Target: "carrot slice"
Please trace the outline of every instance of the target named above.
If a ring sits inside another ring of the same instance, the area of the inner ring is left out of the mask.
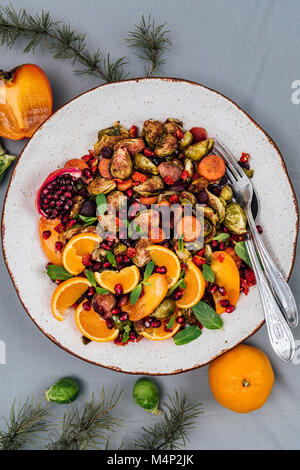
[[[131,187],[133,183],[131,178],[128,179],[123,181],[118,180],[117,182],[117,186],[118,190],[123,191],[125,191]]]
[[[106,158],[102,158],[100,161],[98,166],[99,172],[100,173],[102,177],[107,178],[112,178],[112,177],[109,171],[110,160]]]
[[[198,166],[198,173],[208,181],[214,181],[224,176],[225,172],[225,165],[224,161],[220,156],[216,155],[208,155],[207,157],[203,158],[200,162]]]
[[[177,225],[177,232],[180,237],[183,235],[183,240],[187,242],[191,242],[197,239],[201,232],[201,225],[197,218],[193,216],[184,216],[182,218]]]
[[[150,197],[140,197],[140,203],[143,204],[148,205],[155,204],[157,201],[158,196],[157,198],[157,196],[154,196]]]
[[[68,168],[72,167],[82,169],[80,170],[88,169],[89,167],[83,160],[79,159],[71,159],[65,164],[64,168]]]
[[[159,206],[163,206],[170,207],[171,205],[171,203],[167,200],[163,200],[159,202],[158,205]]]
[[[160,243],[165,240],[166,237],[164,232],[161,228],[157,227],[153,227],[149,232],[149,239],[154,243]]]

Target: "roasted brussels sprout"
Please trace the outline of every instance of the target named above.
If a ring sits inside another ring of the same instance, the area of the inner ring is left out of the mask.
[[[82,204],[83,204],[84,200],[84,197],[78,195],[74,197],[73,204],[70,214],[70,217],[73,218],[78,215]]]
[[[93,195],[104,194],[106,194],[116,188],[116,184],[114,180],[100,177],[97,177],[90,182],[87,187],[89,193]]]
[[[204,243],[208,243],[213,239],[216,234],[216,226],[218,222],[218,215],[214,212],[212,208],[208,207],[204,207],[203,209],[204,213]]]
[[[149,379],[145,378],[140,378],[136,383],[133,388],[133,393],[132,391],[134,401],[137,405],[141,407],[146,411],[155,415],[161,414],[161,412],[158,408],[159,404],[159,393],[158,388],[154,382]]]
[[[218,219],[219,223],[222,223],[224,221],[225,215],[225,208],[224,206],[218,197],[206,190],[209,199],[208,204],[218,215]]]
[[[238,203],[229,203],[226,208],[226,212],[224,221],[224,225],[232,232],[239,235],[244,233],[247,231],[246,227],[247,223],[247,219],[244,211]]]
[[[95,294],[93,298],[92,303],[94,309],[98,314],[102,315],[104,319],[108,319],[112,317],[112,310],[115,308],[116,304],[116,299],[115,295],[111,293],[106,293],[108,294]]]
[[[200,177],[191,182],[191,183],[189,187],[189,191],[192,191],[193,193],[197,193],[204,189],[205,189],[208,187],[209,183],[205,178],[201,177]]]
[[[226,202],[230,201],[232,198],[233,193],[231,187],[227,185],[226,185],[222,188],[221,192],[220,197]]]
[[[161,134],[163,135],[159,138],[158,145],[156,146],[154,151],[157,156],[162,158],[163,157],[170,155],[176,150],[177,146],[177,138],[172,134]]]
[[[187,179],[189,181],[192,177],[194,173],[194,167],[192,161],[188,159],[186,159],[184,165],[184,170],[188,172],[189,176]]]
[[[205,247],[205,257],[208,264],[211,264],[212,256],[212,249],[210,245],[208,244],[206,244]]]
[[[154,176],[150,178],[149,178],[144,182],[134,187],[134,189],[138,194],[142,196],[146,196],[157,195],[164,187],[162,179],[158,176]]]
[[[175,118],[168,118],[165,122],[163,126],[164,131],[167,133],[175,134],[175,133],[178,129],[182,130],[183,122]]]
[[[176,240],[174,244],[174,248],[178,257],[181,262],[186,263],[193,258],[191,252],[184,247],[180,251],[178,248],[178,241]]]
[[[98,139],[99,141],[101,137],[105,135],[110,136],[122,136],[123,139],[131,137],[130,136],[130,135],[126,128],[119,124],[121,123],[117,122],[112,126],[104,129],[103,129],[98,132]]]
[[[120,148],[115,151],[110,161],[110,165],[109,169],[112,176],[118,179],[128,179],[131,175],[133,171],[133,166],[131,158],[126,148]]]
[[[155,147],[159,139],[163,132],[163,126],[161,122],[159,121],[150,119],[144,122],[143,128],[141,134],[143,138],[144,136],[146,141],[150,147]]]
[[[113,252],[115,256],[122,255],[126,254],[128,248],[124,243],[123,245],[122,243],[114,247]]]
[[[249,169],[243,168],[244,171],[248,178],[250,179],[252,178],[254,174],[254,170],[253,169]]]
[[[91,256],[93,261],[101,262],[105,260],[106,258],[106,250],[100,247],[100,242],[94,249]]]
[[[83,226],[79,224],[75,224],[70,228],[68,229],[63,233],[64,239],[66,242],[68,241],[74,236],[80,233],[81,233]]]
[[[182,312],[185,319],[188,324],[193,325],[197,325],[198,323],[198,321],[196,317],[193,312],[192,308],[187,308],[189,309],[183,309]]]
[[[159,173],[158,169],[154,163],[147,157],[141,154],[142,153],[137,153],[135,157],[134,164],[136,168],[137,169],[143,171],[147,173],[151,173],[154,175],[158,175]]]
[[[159,319],[164,319],[170,316],[174,313],[176,306],[176,301],[171,298],[166,298],[154,311],[151,315],[151,316],[156,318]]]
[[[131,138],[129,132],[122,126],[118,123],[113,126],[99,131],[98,136],[98,140],[94,147],[96,154],[99,155],[103,147],[108,147],[112,149],[116,143],[127,138]]]
[[[193,161],[198,161],[208,154],[213,147],[214,143],[213,139],[210,138],[210,139],[193,144],[188,147],[184,150],[184,153],[186,157]]]
[[[120,332],[124,331],[124,330],[126,326],[130,326],[131,328],[132,322],[129,320],[121,322],[123,321],[121,321],[119,316],[117,315],[113,315],[112,318],[115,324],[115,328],[117,328]]]
[[[179,141],[178,145],[180,150],[182,151],[192,144],[193,140],[193,136],[191,132],[190,131],[186,131],[184,134],[183,138]]]
[[[149,209],[139,212],[138,214],[134,219],[134,224],[140,227],[141,231],[147,234],[150,228],[158,227],[160,219],[159,212],[153,209]]]
[[[142,151],[145,147],[145,146],[144,142],[142,138],[137,138],[135,139],[126,139],[122,140],[115,145],[114,147],[114,151],[118,150],[120,148],[126,148],[131,156],[134,157],[137,153]]]
[[[186,191],[182,191],[179,195],[180,204],[185,205],[185,204],[189,204],[193,206],[195,206],[196,202],[196,199],[194,195],[190,192]]]
[[[135,246],[136,254],[132,260],[135,265],[140,268],[144,266],[149,262],[151,261],[151,257],[147,250],[148,247],[152,244],[150,240],[145,238],[140,238],[137,242]]]
[[[173,179],[173,184],[179,180],[182,173],[182,169],[180,165],[176,162],[175,161],[171,161],[169,162],[164,162],[159,165],[158,168],[160,175],[163,179],[168,176]]]
[[[126,204],[127,197],[125,196],[123,192],[117,190],[112,192],[106,197],[107,204],[113,206],[116,211],[119,211],[122,206]]]

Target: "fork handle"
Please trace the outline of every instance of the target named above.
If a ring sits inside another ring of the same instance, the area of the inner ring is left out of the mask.
[[[290,287],[277,267],[268,252],[257,230],[255,222],[253,218],[251,210],[247,210],[247,217],[251,233],[254,239],[255,244],[263,266],[271,287],[272,291],[280,306],[289,324],[293,329],[298,325],[298,312],[296,303]]]
[[[265,316],[269,338],[274,351],[279,358],[285,362],[291,362],[295,353],[295,344],[293,336],[289,327],[273,295],[266,278],[263,272],[258,259],[256,253],[252,240],[246,240],[246,244],[256,278],[259,291]]]

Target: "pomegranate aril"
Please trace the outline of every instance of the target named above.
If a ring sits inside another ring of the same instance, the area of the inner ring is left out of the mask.
[[[102,267],[102,263],[100,262],[94,262],[93,266],[92,267],[93,272],[95,272],[100,271],[100,270]]]
[[[108,329],[113,329],[115,325],[113,320],[109,319],[108,320],[107,318],[106,323]]]
[[[115,292],[117,296],[121,296],[123,293],[123,288],[121,284],[116,284],[114,288]]]
[[[107,261],[103,263],[103,268],[106,268],[111,267],[111,264]]]
[[[161,325],[161,321],[159,320],[153,320],[151,324],[151,327],[154,328],[159,328]]]
[[[216,292],[217,292],[218,288],[219,287],[215,284],[213,284],[210,289],[210,293],[213,294]]]
[[[157,273],[162,274],[166,274],[167,272],[167,268],[164,266],[157,266],[154,268],[154,272]]]
[[[118,264],[122,264],[123,263],[123,259],[122,255],[117,255],[116,257],[116,261]]]
[[[129,338],[132,339],[136,339],[136,333],[133,331],[131,331],[129,335]]]
[[[226,308],[230,306],[230,302],[227,300],[220,300],[220,305],[224,308]]]
[[[96,291],[94,287],[93,286],[89,288],[86,294],[89,298],[90,297],[94,295]]]
[[[225,243],[223,242],[222,241],[219,245],[219,250],[223,251],[225,248]]]
[[[219,287],[219,291],[220,295],[225,296],[226,296],[227,292],[226,294],[226,291],[224,287]]]
[[[90,302],[86,301],[85,301],[82,306],[83,306],[83,307],[86,311],[90,311],[91,310],[91,306]]]
[[[261,226],[259,225],[256,226],[256,227],[259,234],[263,233],[263,230]]]
[[[57,242],[56,241],[55,246],[56,251],[62,251],[63,247],[63,243],[61,242]]]
[[[133,196],[133,192],[132,188],[131,188],[127,190],[126,193],[129,198],[131,198]]]
[[[129,316],[127,312],[125,312],[120,315],[120,320],[123,322],[127,321],[129,318]]]
[[[179,324],[184,324],[185,322],[185,318],[182,316],[180,316],[176,318],[176,322]]]
[[[129,297],[126,293],[125,295],[122,295],[119,299],[117,303],[118,307],[121,307],[125,305],[126,304],[127,304]]]
[[[227,307],[225,311],[227,312],[225,313],[231,313],[235,310],[235,306],[231,305]]]
[[[44,240],[50,239],[49,238],[51,235],[51,231],[49,230],[45,230],[47,231],[43,231],[42,236]]]
[[[183,294],[181,290],[179,289],[178,289],[174,292],[173,297],[174,300],[179,300],[181,299]]]
[[[64,230],[64,225],[61,223],[59,224],[54,228],[57,233],[62,233]]]
[[[117,315],[121,313],[121,308],[117,307],[113,309],[112,308],[111,314],[113,315]]]
[[[136,250],[134,248],[130,247],[129,247],[127,251],[127,255],[130,259],[131,258],[135,257],[136,253]]]
[[[112,154],[112,150],[108,147],[103,147],[100,152],[102,157],[107,159],[111,158]]]

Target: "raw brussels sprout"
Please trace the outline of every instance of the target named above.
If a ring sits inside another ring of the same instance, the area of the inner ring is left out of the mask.
[[[183,138],[179,141],[179,149],[182,151],[186,148],[192,144],[193,140],[193,136],[191,132],[190,131],[186,131],[184,134]]]
[[[141,154],[142,153],[137,153],[135,157],[134,164],[136,168],[137,169],[143,171],[147,173],[151,173],[155,175],[158,175],[159,173],[158,169],[154,163],[147,157]]]
[[[188,147],[184,150],[184,153],[186,157],[193,161],[198,161],[208,154],[213,147],[214,143],[214,140],[210,138],[210,139],[193,144]]]
[[[218,215],[218,219],[219,223],[222,223],[225,217],[225,208],[224,206],[218,197],[206,190],[209,199],[208,204]]]
[[[150,380],[146,378],[140,378],[136,383],[133,388],[133,393],[132,391],[134,401],[137,405],[141,407],[146,411],[155,415],[161,414],[161,412],[158,407],[159,407],[159,393],[158,388],[155,383]]]
[[[118,179],[128,179],[131,175],[133,171],[133,166],[131,158],[126,148],[120,148],[115,151],[110,161],[110,165],[109,169],[112,176]]]
[[[150,178],[149,178],[144,182],[134,187],[134,189],[138,194],[142,196],[146,196],[157,195],[164,187],[162,179],[158,176],[154,176]]]
[[[154,147],[157,143],[159,138],[163,132],[163,126],[161,122],[159,121],[150,119],[150,120],[145,121],[143,127],[141,134],[145,139],[150,147]]]
[[[123,245],[122,243],[114,247],[113,251],[115,256],[122,255],[126,254],[128,248],[124,243]]]
[[[172,134],[163,134],[160,138],[158,142],[158,144],[155,148],[155,154],[159,157],[164,157],[173,154],[177,147],[177,138]]]
[[[134,139],[126,139],[122,140],[115,145],[114,147],[114,151],[118,150],[120,148],[126,148],[128,151],[130,155],[134,157],[138,152],[142,151],[145,147],[145,146],[144,142],[142,138],[138,138]]]
[[[237,203],[230,203],[226,208],[226,213],[224,223],[225,226],[232,232],[239,235],[245,233],[247,229],[246,230],[247,220],[246,216],[241,206]]]
[[[97,177],[90,182],[87,187],[88,192],[93,195],[97,195],[102,193],[105,194],[109,193],[111,191],[116,188],[116,184],[114,180],[100,177]]]
[[[79,389],[78,383],[74,379],[66,377],[59,380],[50,387],[50,389],[45,392],[46,400],[60,404],[70,403],[76,399],[78,395]]]
[[[227,185],[226,185],[222,188],[220,196],[226,202],[230,201],[232,198],[233,193],[231,187]]]
[[[170,316],[174,313],[176,306],[176,301],[170,298],[166,298],[154,311],[151,315],[151,316],[156,318],[159,319],[164,319]]]
[[[180,204],[182,205],[189,204],[193,206],[197,205],[196,204],[196,199],[194,195],[190,192],[186,191],[182,191],[179,195]]]

